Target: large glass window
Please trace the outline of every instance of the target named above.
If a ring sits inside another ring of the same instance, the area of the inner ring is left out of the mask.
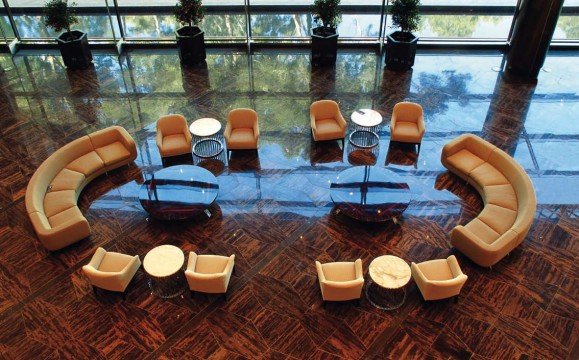
[[[6,9],[4,7],[3,3],[0,2],[0,43],[5,43],[14,39],[14,33],[10,24],[9,19],[7,15]]]
[[[13,15],[15,23],[21,39],[50,39],[60,35],[52,29],[45,27],[44,22],[43,7],[46,1],[44,0],[8,0],[9,5]],[[76,13],[80,22],[73,27],[87,33],[89,39],[97,40],[102,39],[113,39],[113,34],[110,20],[104,0],[74,0],[77,5]],[[114,20],[112,24],[115,25]]]
[[[176,20],[173,12],[177,0],[118,0],[119,10],[122,20],[125,39],[140,39],[144,40],[155,39],[175,39],[175,31],[180,25]],[[246,39],[246,31],[244,5],[244,0],[229,0],[225,1],[215,0],[205,0],[205,17],[200,26],[205,33],[205,38],[209,40],[220,38]]]
[[[562,12],[559,18],[556,30],[554,34],[553,39],[558,40],[579,40],[579,11],[577,11],[579,8],[579,0],[566,0],[564,3]]]

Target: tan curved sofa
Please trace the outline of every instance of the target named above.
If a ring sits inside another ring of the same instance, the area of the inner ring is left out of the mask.
[[[451,244],[479,265],[487,267],[494,265],[523,241],[529,230],[533,221],[536,208],[536,197],[532,183],[525,171],[513,158],[503,151],[490,143],[472,134],[464,134],[451,141],[443,147],[441,159],[442,164],[453,173],[465,180],[477,190],[481,196],[485,205],[481,213],[474,219],[464,226],[460,225],[455,227],[450,234]]]
[[[27,211],[36,233],[43,246],[50,250],[58,250],[90,235],[90,228],[87,221],[78,208],[77,201],[82,189],[90,182],[98,176],[108,171],[130,163],[136,159],[137,153],[135,142],[126,130],[119,126],[112,126],[77,139],[57,150],[39,166],[29,182],[26,193],[25,202]]]

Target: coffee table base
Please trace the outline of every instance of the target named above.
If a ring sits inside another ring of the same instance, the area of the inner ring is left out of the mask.
[[[163,278],[159,278],[149,277],[148,282],[149,287],[151,290],[152,294],[160,298],[167,299],[176,297],[182,294],[185,290],[184,284],[186,282],[183,275],[181,271],[171,276]]]
[[[406,299],[406,291],[404,287],[397,289],[386,289],[381,287],[377,285],[370,279],[366,286],[365,292],[367,300],[375,307],[382,310],[394,310],[400,308],[404,303]],[[382,299],[378,299],[372,296],[372,294],[379,295]]]
[[[197,156],[203,158],[210,158],[219,155],[223,150],[223,144],[218,140],[211,138],[206,138],[208,139],[203,139],[196,142],[193,147],[193,153]]]
[[[379,144],[379,137],[377,133],[373,131],[367,130],[355,130],[350,134],[349,138],[349,142],[353,145],[360,148],[373,148]]]

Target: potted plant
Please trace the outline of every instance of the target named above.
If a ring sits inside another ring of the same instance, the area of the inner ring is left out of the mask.
[[[204,32],[197,26],[204,19],[204,11],[202,5],[202,0],[180,0],[176,6],[175,11],[175,15],[177,19],[183,26],[176,30],[177,43],[179,47],[179,54],[182,65],[196,65],[206,59],[206,50],[204,40]]]
[[[388,69],[395,70],[409,70],[414,64],[415,57],[418,38],[411,33],[418,28],[420,20],[419,10],[420,0],[393,0],[390,11],[392,18],[394,28],[400,28],[400,31],[395,31],[387,36],[386,57],[386,63]]]
[[[316,65],[328,65],[336,63],[337,49],[338,34],[336,29],[341,20],[341,13],[338,8],[341,0],[315,0],[312,10],[316,26],[321,22],[321,26],[314,27],[311,34],[312,44],[312,63]]]
[[[69,5],[67,0],[50,0],[44,5],[45,21],[45,25],[52,28],[57,32],[64,30],[56,39],[60,51],[65,65],[68,69],[85,69],[92,63],[92,54],[88,43],[87,34],[78,30],[72,30],[71,26],[78,23],[78,19],[73,9],[76,3],[72,3]]]

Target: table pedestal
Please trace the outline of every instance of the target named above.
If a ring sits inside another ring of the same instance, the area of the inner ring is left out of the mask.
[[[394,310],[400,308],[404,303],[406,299],[406,291],[404,287],[396,289],[388,289],[381,287],[375,283],[370,279],[366,286],[365,292],[367,300],[375,307],[382,310]]]
[[[156,296],[164,299],[177,297],[182,294],[185,290],[185,286],[186,280],[184,277],[183,272],[180,271],[170,276],[164,277],[156,277],[149,275],[148,284],[150,288],[152,293]]]

